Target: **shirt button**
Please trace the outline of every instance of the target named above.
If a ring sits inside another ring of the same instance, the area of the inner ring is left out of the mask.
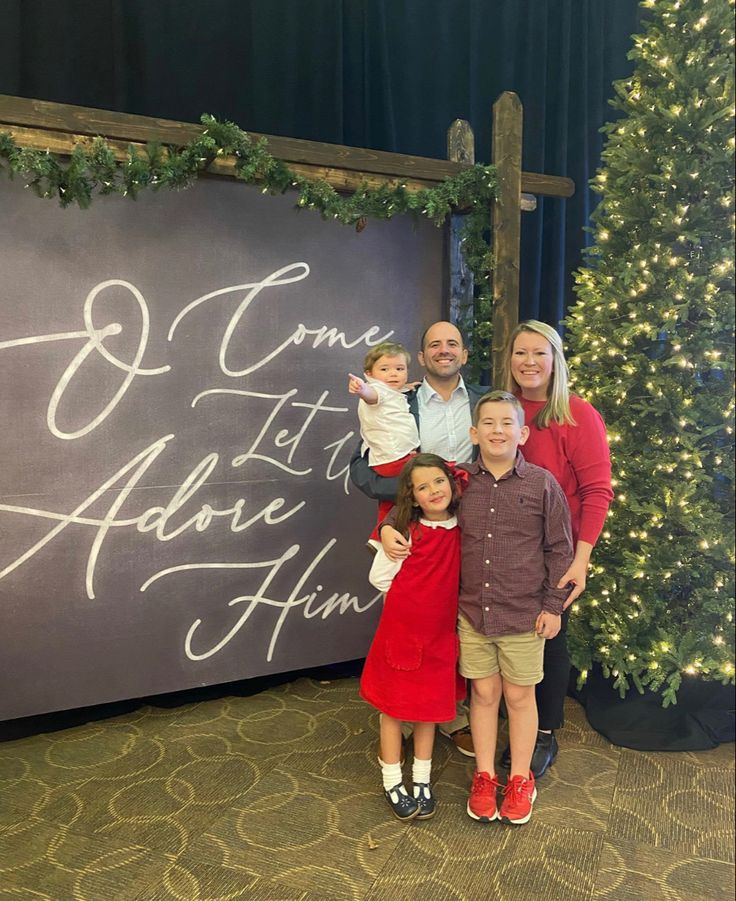
[[[492,538],[492,533],[488,533],[487,537]]]
[[[493,509],[492,507],[490,510],[491,513],[494,513],[495,511],[494,507]]]
[[[493,487],[496,488],[498,487],[498,484],[494,484]]]
[[[489,607],[486,607],[484,608],[487,613],[489,611]]]
[[[485,587],[490,587],[489,584],[490,583],[485,583]]]
[[[485,562],[487,566],[488,565],[490,564],[490,560],[486,560]]]

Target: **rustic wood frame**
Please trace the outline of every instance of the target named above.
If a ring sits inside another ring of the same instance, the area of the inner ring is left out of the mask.
[[[493,106],[492,163],[497,169],[498,195],[491,212],[494,260],[493,286],[494,300],[493,329],[493,384],[500,385],[501,350],[518,319],[519,284],[520,220],[522,208],[533,209],[535,204],[522,194],[566,198],[574,194],[574,184],[569,178],[521,171],[523,108],[517,95],[504,91]],[[129,144],[143,148],[150,141],[182,146],[203,132],[200,125],[5,95],[0,95],[0,130],[10,131],[19,147],[69,155],[76,145],[103,135],[118,160],[126,158]],[[337,190],[351,193],[363,184],[373,187],[399,180],[411,190],[432,187],[474,162],[473,138],[468,126],[454,124],[448,137],[448,161],[297,139],[251,133],[254,138],[267,137],[270,154],[286,162],[298,175],[325,180]],[[216,159],[207,171],[214,176],[233,177],[235,168],[234,159]]]

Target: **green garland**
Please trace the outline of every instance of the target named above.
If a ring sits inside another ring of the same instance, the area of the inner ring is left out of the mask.
[[[19,174],[39,197],[57,198],[63,208],[76,203],[82,210],[89,206],[94,195],[117,194],[135,199],[140,190],[186,189],[221,155],[235,158],[235,177],[247,183],[259,183],[265,192],[276,194],[292,189],[298,192],[297,207],[318,210],[323,218],[362,228],[366,217],[386,219],[405,214],[427,217],[438,227],[455,208],[468,209],[462,237],[464,258],[474,277],[475,293],[472,314],[474,324],[470,363],[471,375],[476,381],[483,370],[489,369],[492,321],[491,256],[488,238],[490,204],[495,195],[496,180],[494,167],[477,164],[431,188],[410,192],[402,182],[371,188],[365,184],[349,195],[341,195],[323,179],[312,179],[301,176],[270,154],[266,138],[255,140],[231,122],[220,122],[208,115],[201,116],[204,133],[179,149],[150,142],[143,151],[129,144],[127,159],[118,162],[106,140],[98,136],[88,144],[77,144],[69,158],[47,152],[19,148],[9,132],[0,132],[0,166],[11,178]]]

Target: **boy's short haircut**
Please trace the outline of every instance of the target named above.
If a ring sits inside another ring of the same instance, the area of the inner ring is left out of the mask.
[[[364,359],[363,372],[370,372],[377,361],[383,356],[387,356],[391,357],[398,356],[405,356],[407,367],[409,366],[411,359],[409,352],[400,344],[392,342],[383,342],[369,349]]]
[[[495,390],[485,393],[478,401],[473,412],[473,426],[477,427],[480,417],[481,408],[487,403],[494,403],[505,402],[511,404],[515,411],[520,426],[523,427],[525,423],[525,416],[523,407],[517,397],[509,392],[501,390]]]

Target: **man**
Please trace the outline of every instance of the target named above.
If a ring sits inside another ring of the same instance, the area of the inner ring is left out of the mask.
[[[474,449],[470,437],[473,409],[486,389],[465,383],[459,371],[469,358],[460,331],[451,322],[439,321],[430,326],[423,334],[417,359],[426,372],[420,386],[407,395],[410,410],[417,419],[422,452],[434,453],[451,462],[470,462],[474,455]],[[350,479],[363,493],[375,500],[394,501],[398,486],[398,477],[380,477],[369,467],[367,456],[361,456],[360,445],[353,456],[350,466]],[[440,725],[440,731],[451,739],[459,750],[468,757],[474,755],[466,708],[459,704],[455,721]]]

